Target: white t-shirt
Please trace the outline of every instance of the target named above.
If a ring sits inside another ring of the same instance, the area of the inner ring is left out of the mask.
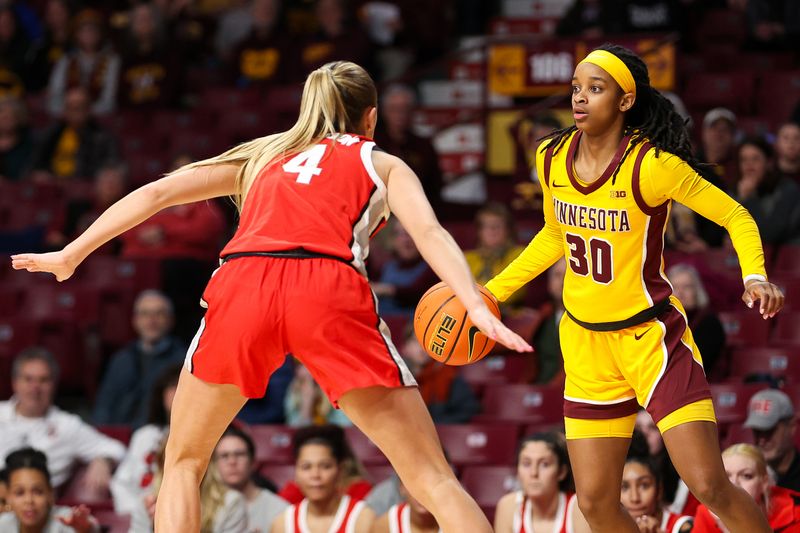
[[[152,491],[152,481],[157,469],[157,454],[161,450],[168,428],[154,425],[147,425],[140,428],[133,433],[127,453],[115,472],[110,485],[116,514],[132,514],[136,507],[144,508],[144,497]]]
[[[31,447],[43,452],[47,457],[52,484],[56,488],[64,484],[68,479],[76,462],[88,463],[97,458],[108,458],[118,462],[125,456],[125,446],[118,441],[102,434],[75,415],[65,412],[54,406],[50,408],[44,417],[34,418],[25,417],[16,413],[17,401],[13,398],[0,404],[0,464],[5,464],[5,459],[8,454],[23,447]]]
[[[247,502],[249,533],[269,533],[272,523],[276,517],[289,507],[289,503],[279,496],[266,489],[262,489],[256,499],[251,502]]]

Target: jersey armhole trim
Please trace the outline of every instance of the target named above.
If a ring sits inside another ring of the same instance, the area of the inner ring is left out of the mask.
[[[668,200],[657,206],[649,206],[644,200],[641,192],[640,177],[642,163],[646,153],[654,146],[649,143],[645,142],[639,150],[636,157],[632,173],[632,181],[631,186],[634,198],[638,206],[646,215],[653,216],[662,212],[669,202]]]
[[[373,148],[376,148],[376,142],[368,141],[362,144],[360,152],[362,163],[369,176],[375,184],[380,194],[384,201],[385,209],[384,215],[387,219],[389,214],[388,199],[388,193],[386,185],[377,172],[375,168],[371,157]]]

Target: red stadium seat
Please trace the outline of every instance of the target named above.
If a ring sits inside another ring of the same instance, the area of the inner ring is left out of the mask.
[[[294,480],[295,476],[295,466],[292,464],[268,464],[262,466],[259,470],[259,474],[275,484],[279,490],[285,486],[289,482]]]
[[[735,383],[722,383],[710,385],[717,420],[720,425],[724,425],[744,422],[746,418],[748,403],[751,397],[758,391],[769,387],[762,383],[745,384]]]
[[[161,287],[161,268],[159,260],[153,259],[123,259],[111,256],[97,256],[91,255],[76,272],[78,279],[85,283],[101,289],[128,289],[138,292],[145,289]]]
[[[278,464],[282,465],[294,463],[292,440],[295,431],[292,427],[277,425],[255,425],[249,427],[250,434],[256,446],[256,461],[261,464]]]
[[[766,344],[770,335],[771,322],[763,320],[754,310],[746,309],[742,311],[723,312],[719,313],[719,317],[725,331],[728,345],[733,346],[762,346]]]
[[[438,425],[437,429],[441,442],[451,461],[456,467],[470,465],[508,465],[513,464],[519,430],[517,425],[480,424],[466,424],[464,425]]]
[[[54,282],[28,288],[22,303],[20,311],[26,317],[41,321],[58,321],[71,323],[84,327],[95,324],[99,321],[100,299],[100,291],[94,287],[77,282],[69,282],[65,284],[56,285]]]
[[[780,277],[800,277],[800,246],[784,245],[777,250],[773,271],[774,275]]]
[[[800,376],[800,359],[797,346],[771,346],[767,347],[742,348],[734,350],[731,357],[731,376],[740,377],[757,374],[765,374],[777,377],[790,377],[797,381]]]
[[[525,355],[499,355],[495,356],[490,356],[473,364],[466,365],[462,368],[461,377],[475,389],[483,389],[483,387],[490,385],[512,383],[518,382],[528,365]]]
[[[737,43],[743,42],[747,34],[746,18],[742,12],[737,10],[720,8],[721,9],[709,9],[705,14],[702,24],[698,24],[696,38],[703,44],[714,42]]]
[[[686,89],[684,95],[686,104],[689,108],[706,110],[715,107],[721,106],[729,108],[738,113],[746,113],[750,110],[755,88],[755,79],[752,73],[743,71],[735,72],[701,73],[695,75],[687,81]]]
[[[796,312],[788,313],[784,312],[777,315],[777,321],[773,337],[773,341],[780,344],[795,344],[800,345],[800,313]],[[795,357],[800,357],[800,346],[791,354]]]
[[[758,114],[769,117],[774,128],[787,120],[800,99],[800,69],[795,71],[773,72],[766,72],[761,74],[756,99]]]
[[[355,426],[345,427],[345,432],[348,442],[356,457],[365,465],[386,465],[388,460],[376,445],[363,433]]]
[[[98,510],[92,514],[98,521],[101,527],[101,531],[108,533],[128,533],[130,529],[131,516],[127,515],[118,515],[111,510]]]
[[[781,313],[800,311],[800,277],[780,277],[776,276],[769,279],[774,283],[783,291],[785,298],[784,308]]]
[[[475,500],[484,511],[493,510],[501,497],[510,492],[516,490],[518,483],[516,476],[516,468],[512,466],[468,466],[463,469],[460,479],[465,489]]]
[[[97,430],[105,435],[121,442],[127,446],[130,442],[132,434],[132,429],[130,426],[120,425],[101,425],[96,427]]]
[[[553,387],[518,384],[516,385],[491,385],[486,387],[483,398],[483,412],[477,420],[484,422],[511,422],[521,424],[544,424],[561,422],[563,417],[563,393],[560,387]]]
[[[390,465],[370,465],[365,467],[368,474],[369,480],[374,485],[388,479],[395,474],[393,467]]]
[[[728,447],[735,444],[744,443],[753,444],[754,440],[752,430],[743,426],[743,424],[732,424],[727,430],[724,438],[721,443],[721,449],[723,450]]]

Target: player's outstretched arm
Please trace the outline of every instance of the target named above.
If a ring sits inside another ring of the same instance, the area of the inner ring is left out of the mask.
[[[42,254],[19,254],[12,256],[12,265],[14,269],[35,272],[48,272],[54,274],[58,281],[63,281],[71,277],[75,269],[90,253],[112,239],[142,222],[162,209],[176,205],[204,200],[236,193],[236,177],[239,167],[231,165],[198,167],[171,175],[145,185],[129,194],[110,207],[81,235],[61,251]]]
[[[381,152],[374,152],[373,161],[379,175],[387,184],[389,206],[414,241],[422,256],[440,278],[450,286],[466,308],[473,323],[488,336],[511,349],[521,352],[532,351],[531,346],[501,323],[488,309],[476,287],[476,283],[472,275],[462,252],[451,236],[439,223],[425,195],[419,180],[412,170],[398,158]]]

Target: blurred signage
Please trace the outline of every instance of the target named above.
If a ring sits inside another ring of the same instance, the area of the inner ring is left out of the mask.
[[[488,58],[488,77],[490,90],[496,93],[511,96],[545,96],[557,93],[567,93],[576,65],[591,49],[601,43],[581,41],[554,40],[530,44],[505,43],[490,46]],[[675,47],[673,43],[659,44],[658,40],[653,38],[627,39],[613,41],[630,48],[642,56],[648,66],[652,85],[660,90],[673,90],[675,83]]]

